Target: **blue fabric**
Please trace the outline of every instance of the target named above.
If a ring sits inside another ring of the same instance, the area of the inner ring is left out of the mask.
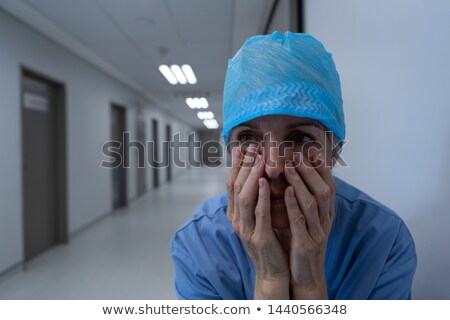
[[[228,135],[233,127],[260,116],[279,114],[311,118],[321,122],[341,140],[345,139],[345,126],[342,97],[339,77],[331,55],[318,40],[307,34],[286,32],[283,36],[278,31],[270,35],[260,35],[249,38],[233,58],[229,60],[224,87],[223,112],[223,127],[222,138],[228,143]]]
[[[411,286],[417,263],[414,242],[404,222],[392,211],[342,180],[336,178],[337,188],[335,200],[335,218],[328,241],[325,268],[329,299],[411,299]],[[179,299],[253,299],[255,272],[253,265],[239,238],[226,218],[227,198],[226,193],[205,202],[183,226],[177,231],[172,240],[171,251],[175,268],[175,289]]]

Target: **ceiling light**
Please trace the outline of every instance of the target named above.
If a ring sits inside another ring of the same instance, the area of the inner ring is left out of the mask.
[[[203,98],[200,98],[199,104],[200,108],[208,108],[209,104],[208,106],[208,102],[206,98],[202,97]]]
[[[207,111],[201,111],[203,112],[198,112],[197,115],[200,120],[206,120],[213,119],[214,117],[214,116],[213,112]]]
[[[195,109],[195,107],[194,103],[193,98],[188,98],[185,100],[186,104],[190,107],[188,108]]]
[[[172,71],[179,83],[183,85],[187,83],[187,80],[180,67],[180,66],[174,64],[170,66],[171,71]]]
[[[185,101],[189,108],[194,109],[205,109],[209,107],[208,102],[206,98],[187,98]]]
[[[187,81],[191,84],[196,84],[197,82],[196,76],[195,75],[190,65],[184,64],[186,65],[182,65],[182,67],[181,67],[184,74],[187,79]]]
[[[205,126],[209,129],[217,129],[219,126],[216,120],[214,119],[210,119],[208,120],[204,120],[203,122]]]
[[[167,65],[160,65],[159,68],[159,70],[167,80],[170,84],[175,85],[178,83],[177,79],[170,69]]]

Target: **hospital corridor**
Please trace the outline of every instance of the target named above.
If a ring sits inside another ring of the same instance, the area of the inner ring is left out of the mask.
[[[116,300],[176,299],[173,287],[173,269],[169,249],[170,241],[173,234],[204,200],[212,196],[216,196],[225,191],[226,168],[194,168],[179,177],[171,184],[165,184],[155,191],[142,197],[125,208],[119,210],[74,235],[69,244],[54,247],[30,262],[24,268],[13,273],[0,282],[0,299],[112,299]]]
[[[315,299],[376,299],[450,300],[450,214],[449,194],[450,168],[450,1],[394,0],[0,0],[0,302],[14,300],[157,300],[196,299],[250,300],[267,296],[254,294],[262,267],[255,265],[257,245],[275,244],[259,264],[280,267],[284,299],[301,300],[295,279],[315,279]],[[236,169],[242,159],[231,150],[236,146],[264,169]],[[298,254],[299,241],[318,241],[317,254]],[[271,167],[267,141],[283,148]],[[227,179],[238,202],[227,197]]]

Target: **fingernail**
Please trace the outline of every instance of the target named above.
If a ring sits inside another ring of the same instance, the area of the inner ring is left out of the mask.
[[[293,187],[288,187],[288,193],[290,197],[294,197],[294,192]]]
[[[294,157],[294,161],[296,164],[297,165],[301,164],[303,159],[303,157],[302,153],[298,152],[300,153],[295,153]]]
[[[289,162],[286,163],[286,167],[287,167],[289,173],[294,175],[296,172],[294,166],[293,168],[293,163],[289,161]]]
[[[259,165],[261,162],[261,156],[259,155],[257,155],[255,161],[255,166],[259,166]]]
[[[233,157],[236,159],[238,159],[240,155],[240,149],[236,147],[236,148],[233,149]]]
[[[315,154],[314,161],[317,165],[318,166],[319,166],[323,163],[323,159],[321,154],[317,154],[316,156]]]

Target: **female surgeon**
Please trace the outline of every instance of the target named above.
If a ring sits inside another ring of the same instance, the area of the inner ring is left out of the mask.
[[[222,137],[231,151],[232,164],[226,184],[228,192],[206,201],[174,235],[170,246],[175,268],[175,291],[180,299],[409,299],[417,262],[414,242],[402,219],[394,212],[356,188],[332,175],[331,168],[340,161],[339,152],[345,138],[345,128],[339,76],[331,56],[319,41],[307,34],[275,33],[268,35],[251,37],[229,62],[224,88],[223,117],[224,121]]]

